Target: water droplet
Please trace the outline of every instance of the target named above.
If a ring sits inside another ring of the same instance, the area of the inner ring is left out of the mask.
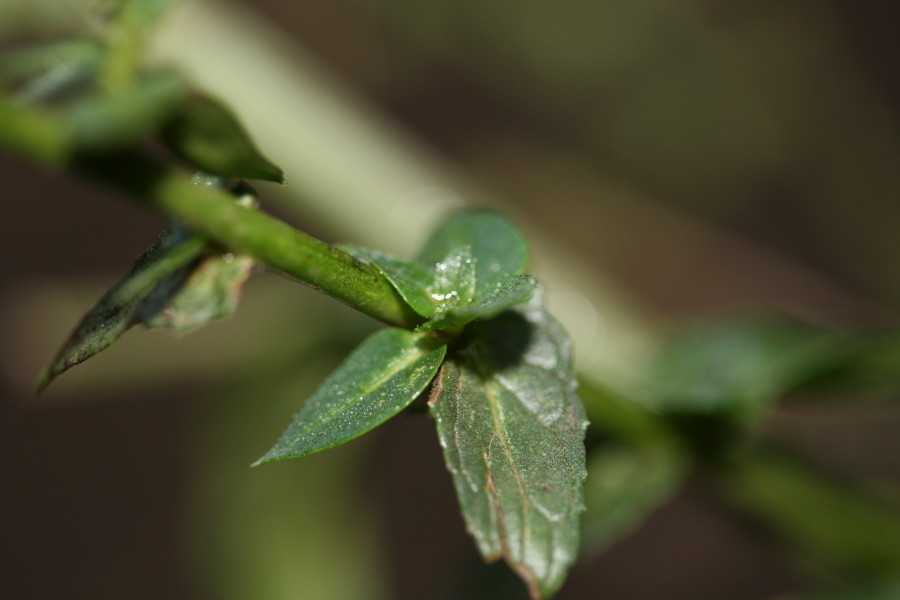
[[[220,186],[223,182],[223,179],[217,176],[206,173],[202,171],[196,171],[191,178],[192,183],[199,186],[206,187]]]

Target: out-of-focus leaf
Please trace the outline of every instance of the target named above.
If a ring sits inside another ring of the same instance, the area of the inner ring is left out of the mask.
[[[23,107],[0,93],[0,144],[6,149],[40,160],[52,165],[60,165],[68,158],[69,141],[61,125],[61,120],[51,112],[40,107]]]
[[[188,235],[181,227],[171,226],[136,261],[129,273],[104,295],[98,302],[83,318],[41,378],[38,388],[39,393],[58,375],[105,349],[115,342],[121,334],[138,322],[144,301],[157,286],[164,285],[167,280],[183,280],[183,268],[200,255],[207,244],[203,239]]]
[[[471,269],[472,274],[453,274],[453,278],[468,286],[472,286],[471,297],[477,299],[492,295],[498,286],[504,285],[509,277],[523,273],[528,263],[528,247],[525,238],[516,226],[500,213],[485,208],[470,208],[454,213],[437,228],[426,243],[416,260],[429,268],[437,267],[437,275],[441,277],[441,271],[447,272]],[[469,291],[448,289],[446,293],[458,291],[462,297]],[[437,289],[435,293],[441,293],[442,289]]]
[[[816,567],[831,580],[838,575],[850,580],[889,578],[900,574],[900,509],[888,501],[868,495],[848,484],[826,476],[788,456],[771,450],[760,449],[748,454],[739,462],[722,471],[721,478],[724,492],[733,503],[767,525],[773,535],[786,541],[804,563]]]
[[[65,114],[66,123],[73,143],[78,150],[89,152],[107,151],[132,144],[152,133],[168,120],[187,92],[186,82],[178,73],[164,68],[146,73],[126,89],[116,94],[93,94],[75,103]]]
[[[497,286],[493,292],[485,297],[458,304],[450,302],[441,306],[432,319],[417,327],[417,331],[427,331],[443,329],[467,323],[477,319],[488,319],[527,301],[533,292],[537,284],[536,279],[529,275],[518,275],[509,278],[503,283]]]
[[[75,40],[57,41],[12,51],[0,53],[0,81],[4,85],[19,84],[15,96],[19,103],[26,104],[52,97],[87,80],[96,73],[102,53],[101,46],[94,39],[76,39]]]
[[[645,447],[616,440],[599,447],[592,447],[587,464],[589,476],[585,482],[586,510],[583,520],[583,547],[590,552],[600,552],[639,525],[642,520],[669,498],[678,490],[688,471],[688,463],[685,454],[669,447]]]
[[[588,432],[588,477],[585,484],[586,511],[583,517],[583,547],[586,552],[598,553],[639,525],[639,523],[678,490],[689,470],[690,456],[674,431],[657,413],[649,409],[643,400],[600,385],[594,381],[583,381],[580,394],[591,422]]]
[[[250,257],[227,254],[208,256],[190,268],[190,273],[184,281],[170,280],[157,286],[141,305],[140,321],[150,328],[172,328],[178,333],[186,333],[201,327],[212,321],[228,317],[236,311],[239,301],[241,288],[251,274],[255,262]]]
[[[579,542],[578,516],[584,509],[582,482],[586,474],[583,438],[587,424],[571,370],[571,343],[562,328],[543,310],[541,294],[535,294],[528,304],[489,320],[473,324],[471,340],[443,365],[429,403],[467,525],[486,561],[504,558],[525,581],[533,598],[549,597],[558,589],[577,554]]]
[[[172,5],[182,1],[183,0],[124,0],[120,2],[119,13],[117,17],[119,21],[123,23],[129,32],[138,31],[145,31],[156,23]]]
[[[849,393],[861,393],[890,398],[900,398],[900,331],[893,330],[875,332],[851,333],[836,336],[834,340],[836,355],[829,368],[816,377],[811,379],[803,384],[816,392],[837,391],[844,397]]]
[[[895,577],[884,581],[871,581],[854,585],[838,590],[801,596],[796,600],[895,600],[900,597],[900,578]],[[793,600],[792,597],[785,600]]]
[[[446,353],[446,345],[436,343],[431,336],[394,328],[387,328],[374,334],[364,341],[324,383],[307,402],[278,441],[256,464],[303,456],[342,444],[363,434],[400,412],[421,394],[434,377]]]
[[[180,0],[120,0],[114,10],[109,12],[110,22],[104,27],[106,50],[100,83],[105,92],[114,95],[120,95],[138,79],[146,43],[154,26],[170,6]]]
[[[787,318],[760,318],[708,324],[694,328],[671,340],[649,371],[647,381],[648,389],[658,408],[666,412],[727,415],[742,420],[756,417],[781,395],[829,369],[840,352],[835,332]]]
[[[378,251],[351,245],[338,245],[339,249],[355,257],[375,265],[390,282],[405,301],[420,315],[424,317],[431,317],[435,309],[434,304],[427,290],[431,287],[434,277],[430,270],[418,263],[407,262]]]
[[[177,155],[199,169],[222,177],[242,179],[257,179],[284,183],[283,172],[260,152],[235,115],[218,101],[206,96],[195,95],[181,104],[162,131],[162,138],[168,147]]]

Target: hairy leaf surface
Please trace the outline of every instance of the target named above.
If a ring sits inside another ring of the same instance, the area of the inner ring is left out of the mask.
[[[498,287],[504,284],[509,277],[523,273],[527,265],[529,256],[527,243],[521,232],[509,219],[494,211],[482,208],[468,208],[453,214],[436,229],[424,246],[417,259],[422,264],[430,268],[443,264],[453,267],[453,261],[468,260],[472,273],[466,276],[472,280],[471,298],[483,298],[493,294]]]
[[[487,561],[504,558],[525,581],[533,598],[548,597],[557,590],[577,555],[579,543],[579,515],[584,509],[582,484],[586,475],[583,439],[587,423],[571,371],[570,341],[563,330],[544,310],[538,293],[528,304],[487,321],[472,324],[473,340],[442,367],[430,403],[445,458],[453,479],[467,526]]]
[[[418,329],[422,331],[436,330],[459,326],[480,318],[490,318],[528,299],[536,283],[532,277],[522,275],[528,263],[528,251],[526,241],[516,226],[505,217],[491,210],[478,208],[463,210],[453,215],[438,227],[426,243],[417,260],[433,270],[435,276],[427,291],[435,305],[434,316]]]
[[[508,278],[503,284],[498,285],[494,291],[484,297],[457,304],[452,303],[442,306],[432,319],[418,327],[417,331],[439,330],[467,323],[477,319],[488,319],[527,301],[533,292],[537,284],[536,279],[529,275],[519,275]]]
[[[365,433],[400,412],[421,394],[434,377],[446,353],[446,345],[435,344],[431,336],[389,327],[373,334],[359,346],[306,403],[276,444],[256,464],[307,455],[342,444]]]

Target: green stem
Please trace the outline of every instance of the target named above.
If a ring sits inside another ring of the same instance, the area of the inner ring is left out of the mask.
[[[137,152],[95,156],[72,156],[61,124],[51,114],[15,107],[0,100],[0,144],[45,165],[56,166],[64,162],[81,174],[120,190],[145,205],[181,221],[194,231],[230,251],[250,256],[260,263],[319,290],[375,318],[392,325],[411,328],[424,321],[409,306],[376,267],[358,260],[264,213],[238,205],[230,195],[217,189],[194,185],[185,173],[169,168],[160,162]]]
[[[0,96],[0,147],[4,147],[14,153],[40,163],[47,167],[58,167],[62,165],[70,151],[69,141],[59,120],[50,113],[34,108],[24,108],[16,105],[11,99]]]
[[[179,174],[169,172],[150,193],[144,196],[145,201],[234,252],[250,255],[260,262],[324,292],[358,310],[390,324],[413,327],[423,321],[408,305],[376,267],[362,262],[264,213],[239,206],[227,194],[199,189]]]

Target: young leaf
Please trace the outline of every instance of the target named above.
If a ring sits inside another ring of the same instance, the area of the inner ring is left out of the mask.
[[[453,215],[439,226],[426,243],[417,260],[433,269],[435,278],[427,290],[436,306],[433,318],[419,327],[420,331],[438,330],[462,325],[479,318],[489,318],[527,300],[536,283],[532,277],[521,275],[528,263],[527,245],[520,231],[507,219],[498,213],[485,209],[467,209]]]
[[[276,444],[256,464],[307,455],[342,444],[363,434],[400,412],[421,394],[434,377],[446,353],[446,345],[435,344],[431,336],[394,328],[388,328],[375,333],[362,343],[306,403]]]
[[[453,214],[438,227],[428,240],[417,258],[418,262],[430,268],[440,264],[446,264],[458,257],[470,260],[472,285],[472,298],[483,298],[493,294],[498,287],[504,285],[509,277],[523,273],[528,263],[528,247],[525,238],[516,226],[500,213],[485,208],[468,208]]]
[[[595,555],[606,549],[615,541],[625,535],[678,490],[689,472],[690,456],[674,430],[655,412],[647,408],[645,400],[619,388],[611,388],[599,382],[582,380],[578,389],[592,425],[588,432],[588,477],[585,483],[586,511],[582,518],[582,550]]]
[[[528,300],[537,285],[536,279],[529,275],[518,275],[509,278],[495,289],[493,293],[477,300],[471,300],[467,303],[457,305],[451,303],[448,307],[438,311],[433,318],[416,328],[417,331],[425,331],[438,330],[460,325],[470,322],[476,319],[488,319]]]
[[[628,533],[679,489],[689,471],[686,456],[674,448],[664,445],[657,447],[614,441],[591,451],[588,461],[588,477],[585,486],[586,504],[587,508],[583,520],[584,549],[597,554],[606,549],[615,541]]]
[[[829,578],[853,581],[895,578],[900,571],[900,514],[896,500],[889,495],[875,495],[853,483],[828,474],[821,469],[777,448],[758,446],[749,451],[727,469],[719,473],[722,490],[731,502],[759,522],[803,558],[808,565],[816,567]]]
[[[128,329],[138,321],[143,301],[152,290],[168,279],[184,279],[180,272],[185,265],[196,259],[207,245],[203,239],[189,235],[180,227],[171,226],[136,261],[129,273],[103,296],[94,308],[85,315],[41,378],[38,388],[39,393],[58,375],[93,356],[111,345]]]
[[[407,303],[420,315],[424,317],[431,317],[434,312],[435,307],[427,291],[430,287],[434,278],[432,273],[425,267],[417,263],[406,262],[378,251],[350,245],[337,245],[339,249],[361,260],[374,264],[388,280]]]
[[[260,152],[235,115],[218,101],[206,96],[195,95],[184,102],[176,111],[173,118],[162,130],[162,139],[172,152],[200,170],[227,178],[244,179],[257,179],[284,183],[283,172]]]
[[[550,597],[560,586],[577,555],[579,540],[579,515],[584,509],[582,484],[586,475],[583,439],[587,424],[571,370],[570,340],[562,329],[543,309],[540,294],[535,294],[528,304],[472,326],[472,339],[442,367],[429,403],[467,525],[486,561],[504,558],[525,581],[532,599]]]
[[[165,328],[172,329],[181,334],[195,330],[212,321],[228,317],[236,311],[242,286],[250,276],[255,262],[248,256],[235,256],[228,253],[205,257],[198,263],[190,267],[186,278],[182,280],[170,278],[171,285],[158,285],[141,305],[140,321],[149,328]]]
[[[140,322],[151,328],[171,328],[182,334],[212,321],[228,316],[236,309],[240,288],[249,276],[253,266],[250,258],[228,254],[203,257],[209,250],[205,239],[191,234],[175,222],[139,257],[127,275],[103,296],[95,307],[87,313],[41,378],[38,388],[39,393],[57,376],[69,368],[86,360],[114,343],[125,330]],[[244,185],[233,189],[238,204],[250,207],[255,205],[255,198]]]

